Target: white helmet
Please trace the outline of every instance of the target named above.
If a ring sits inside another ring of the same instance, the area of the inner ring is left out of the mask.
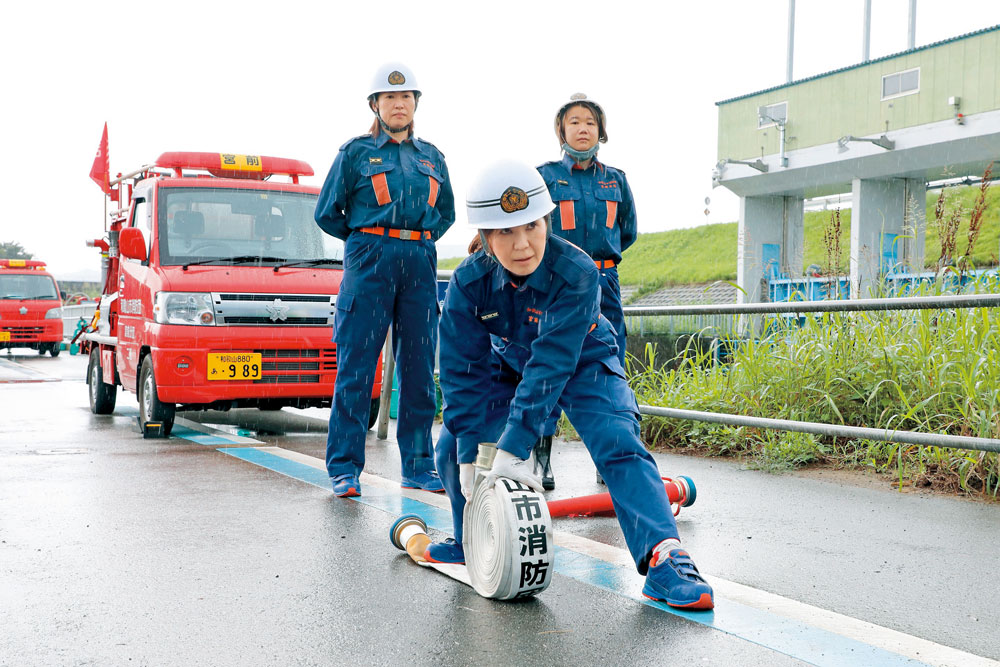
[[[541,219],[555,208],[544,180],[535,168],[517,161],[505,160],[493,164],[483,170],[467,191],[466,199],[469,225],[480,230],[511,228]]]
[[[415,98],[419,98],[421,94],[417,80],[412,71],[402,63],[388,63],[383,65],[378,69],[373,77],[368,98],[370,102],[380,93],[394,91],[412,91]]]

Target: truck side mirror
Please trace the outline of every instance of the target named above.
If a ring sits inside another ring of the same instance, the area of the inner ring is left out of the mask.
[[[146,242],[140,229],[133,227],[122,229],[119,235],[119,249],[121,254],[126,258],[138,260],[143,262],[147,260]]]

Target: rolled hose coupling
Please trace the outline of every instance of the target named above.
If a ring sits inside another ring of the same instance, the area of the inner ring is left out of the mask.
[[[550,515],[544,497],[521,483],[500,476],[493,485],[486,484],[486,474],[492,467],[496,451],[495,443],[481,443],[476,463],[477,473],[471,498],[466,504],[463,517],[464,527],[463,545],[469,577],[475,590],[484,597],[501,600],[510,600],[535,596],[547,588],[552,579],[554,566],[554,545]]]
[[[497,447],[496,443],[483,442],[479,444],[477,457],[475,461],[476,468],[480,471],[487,471],[491,470],[497,453]]]

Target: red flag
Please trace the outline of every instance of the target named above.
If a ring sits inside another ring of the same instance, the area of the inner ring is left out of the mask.
[[[110,194],[111,190],[109,182],[110,178],[109,173],[108,136],[107,122],[105,123],[101,141],[94,160],[90,173],[90,178],[96,182],[105,194]]]

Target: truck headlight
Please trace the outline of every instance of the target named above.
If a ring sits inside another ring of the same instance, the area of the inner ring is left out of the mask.
[[[62,311],[61,307],[56,307],[50,309],[46,312],[45,319],[62,319]]]
[[[204,293],[167,292],[160,292],[156,294],[153,310],[155,322],[163,324],[202,325],[214,325],[215,321],[211,294]]]

